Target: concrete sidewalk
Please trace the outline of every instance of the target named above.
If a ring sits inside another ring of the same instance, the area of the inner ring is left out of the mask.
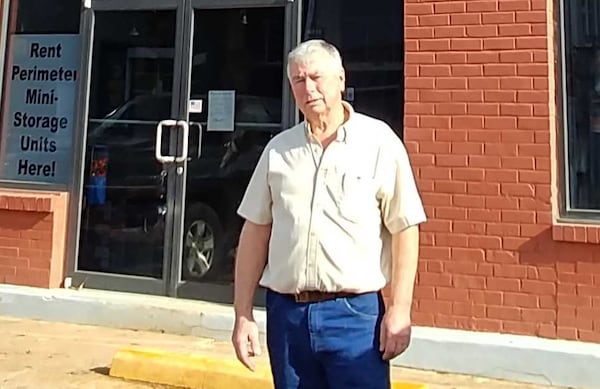
[[[109,389],[122,388],[136,389],[149,388],[167,388],[167,386],[149,383],[129,382],[108,376],[113,358],[118,350],[131,346],[155,349],[178,353],[195,354],[205,356],[233,358],[232,350],[228,342],[205,338],[144,331],[136,331],[93,326],[41,321],[8,317],[0,317],[0,332],[2,339],[0,346],[0,388],[5,389],[30,388],[49,389],[88,388],[105,388]],[[432,389],[540,389],[549,387],[536,385],[520,384],[474,377],[446,374],[393,367],[393,377],[402,381],[426,384]]]

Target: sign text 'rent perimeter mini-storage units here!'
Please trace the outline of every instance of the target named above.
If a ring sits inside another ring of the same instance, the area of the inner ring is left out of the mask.
[[[46,182],[51,183],[67,183],[71,169],[72,155],[72,143],[75,119],[75,107],[81,54],[79,35],[13,35],[11,42],[11,62],[8,68],[9,73],[6,99],[8,99],[4,117],[5,139],[2,164],[0,166],[0,178],[9,180]]]

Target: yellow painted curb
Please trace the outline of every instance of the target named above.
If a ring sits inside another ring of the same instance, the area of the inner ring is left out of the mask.
[[[110,376],[131,380],[200,389],[262,389],[273,388],[271,374],[269,366],[262,364],[258,365],[256,373],[249,371],[235,359],[228,358],[169,352],[163,350],[136,348],[123,348],[114,354],[110,371]],[[393,389],[427,389],[428,385],[422,384],[395,382],[391,385]]]
[[[241,366],[237,360],[202,356],[200,355],[175,353],[159,350],[132,348],[126,348],[117,351],[113,357],[110,376],[132,380],[201,389],[225,389],[232,388],[257,389],[272,388],[270,377],[270,372],[266,366],[257,366],[257,372],[253,373]]]

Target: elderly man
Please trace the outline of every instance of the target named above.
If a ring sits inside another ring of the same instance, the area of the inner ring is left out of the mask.
[[[319,39],[301,43],[288,55],[288,76],[297,105],[305,117],[305,121],[277,135],[266,147],[257,165],[238,212],[246,220],[240,237],[235,274],[235,326],[232,339],[238,359],[250,369],[255,369],[252,357],[261,353],[257,326],[253,317],[253,299],[258,284],[267,289],[267,344],[276,389],[307,388],[313,389],[358,388],[390,389],[389,360],[403,352],[410,345],[410,314],[418,255],[418,224],[426,220],[405,147],[390,127],[381,121],[356,112],[341,98],[345,87],[345,74],[339,52],[333,45]],[[381,291],[389,283],[389,298],[385,307]]]

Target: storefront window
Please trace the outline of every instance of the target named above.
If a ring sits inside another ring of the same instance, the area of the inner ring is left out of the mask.
[[[598,156],[600,152],[600,3],[596,1],[582,0],[564,0],[564,46],[565,108],[565,136],[567,208],[575,210],[600,210],[600,160]]]
[[[0,180],[67,184],[71,171],[73,153],[72,144],[75,119],[76,95],[80,72],[80,59],[79,18],[81,2],[77,0],[50,1],[44,0],[12,0],[10,4],[2,94],[2,121],[0,125]]]
[[[374,116],[387,122],[401,137],[403,122],[403,11],[404,2],[395,0],[374,0],[367,3],[359,0],[305,0],[303,4],[303,40],[321,38],[329,41],[337,46],[341,53],[346,71],[347,89],[345,99],[351,103],[357,111]]]

